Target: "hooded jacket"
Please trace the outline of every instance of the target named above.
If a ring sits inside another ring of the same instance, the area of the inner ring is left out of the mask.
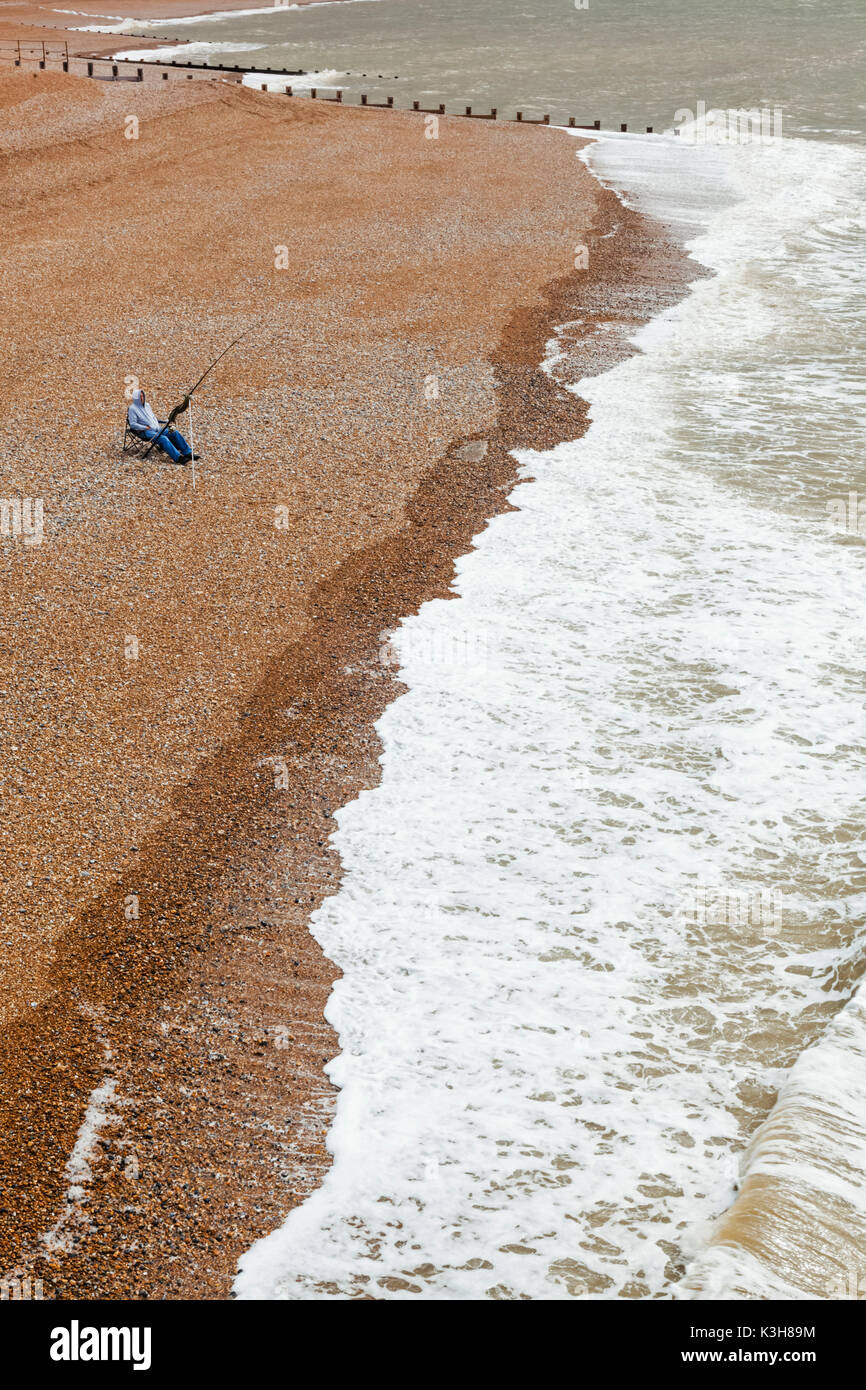
[[[149,404],[142,402],[142,393],[139,389],[133,392],[132,400],[128,408],[127,416],[129,427],[134,430],[160,430],[160,424],[154,412]]]

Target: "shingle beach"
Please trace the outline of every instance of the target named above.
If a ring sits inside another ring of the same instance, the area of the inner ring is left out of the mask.
[[[337,887],[341,865],[328,843],[335,810],[378,779],[375,719],[401,691],[387,656],[387,633],[427,599],[449,595],[455,559],[506,501],[517,448],[547,448],[585,428],[585,406],[539,368],[556,325],[566,324],[574,379],[604,369],[626,350],[625,335],[675,297],[690,267],[661,234],[599,187],[576,156],[579,141],[554,130],[444,118],[434,140],[420,115],[352,109],[252,91],[217,79],[121,84],[7,68],[0,71],[0,149],[3,165],[2,498],[40,501],[44,535],[2,535],[3,600],[0,708],[3,888],[0,964],[3,1003],[0,1270],[40,1277],[50,1298],[227,1298],[237,1257],[313,1189],[329,1161],[324,1142],[334,1096],[323,1069],[339,1045],[322,1016],[335,973],[307,928],[310,912]],[[126,392],[139,383],[163,417],[230,340],[253,326],[194,397],[197,477],[154,451],[146,461],[121,454]]]

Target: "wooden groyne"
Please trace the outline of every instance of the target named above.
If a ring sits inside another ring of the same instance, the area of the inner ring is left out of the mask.
[[[160,69],[162,80],[184,76],[188,81],[197,75],[227,78],[240,82],[252,75],[286,80],[285,87],[273,95],[301,96],[304,91],[294,92],[290,79],[294,77],[310,78],[319,75],[302,69],[288,70],[265,67],[193,62],[168,58],[160,59],[69,58],[67,45],[11,45],[12,53],[0,49],[0,62],[11,62],[14,67],[23,67],[32,61],[42,70],[54,64],[65,72],[76,72],[79,67],[85,69],[80,73],[96,80],[142,82],[147,68]],[[433,107],[423,107],[416,99],[410,107],[395,107],[393,95],[381,100],[371,99],[368,93],[360,93],[358,105],[362,109],[396,110],[489,121],[504,120],[526,125],[551,125],[551,115],[528,116],[518,109],[514,117],[504,116],[496,107],[487,112],[473,110],[472,105],[464,105],[462,110],[447,111],[445,102]],[[308,86],[306,93],[311,100],[347,105],[345,89]],[[562,122],[553,122],[578,130],[601,131],[601,121],[597,119],[590,123],[580,123],[573,116]],[[268,82],[262,82],[259,89],[268,93],[270,89]],[[628,132],[628,123],[620,123],[619,131]],[[653,126],[645,126],[646,133],[653,133]],[[143,36],[134,36],[138,42]]]

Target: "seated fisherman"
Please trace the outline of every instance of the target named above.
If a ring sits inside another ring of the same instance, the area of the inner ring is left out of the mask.
[[[135,390],[128,409],[127,418],[130,430],[139,437],[149,441],[158,437],[157,447],[167,454],[174,462],[184,464],[190,462],[193,456],[189,446],[183,436],[173,428],[162,430],[163,421],[158,420],[149,404],[146,403],[145,392],[141,390]]]

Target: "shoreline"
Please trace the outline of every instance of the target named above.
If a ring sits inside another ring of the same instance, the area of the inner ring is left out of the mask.
[[[217,15],[248,11],[254,7],[249,0],[219,0],[219,9],[190,7],[190,0],[141,0],[141,4],[110,3],[111,14],[102,15],[97,12],[58,9],[26,0],[0,0],[0,43],[54,41],[45,36],[53,33],[69,44],[70,56],[110,58],[121,40],[128,38],[135,44],[140,40],[142,48],[173,47],[191,41],[170,36],[149,38],[121,32],[123,23],[171,20],[189,20],[194,22]],[[91,32],[80,24],[81,19],[97,24],[103,19],[107,25],[113,21],[121,27],[110,33]],[[321,0],[292,0],[292,8],[323,2]],[[328,0],[328,4],[349,3],[351,0]]]
[[[76,20],[144,22],[151,20],[193,20],[257,9],[251,0],[222,0],[214,7],[190,8],[190,0],[141,0],[140,4],[115,3],[111,0],[110,13],[88,10],[74,10],[32,3],[27,0],[0,0],[0,22],[13,22],[65,29],[72,33],[82,32]],[[292,5],[285,8],[300,8],[312,4],[321,4],[324,0],[292,0]],[[57,24],[44,23],[44,16],[57,18]],[[326,0],[332,4],[345,3],[349,0]],[[272,7],[261,6],[261,12],[268,12]]]
[[[176,470],[92,460],[119,415],[115,390],[75,432],[67,426],[19,480],[29,494],[47,493],[47,516],[71,516],[71,533],[51,531],[35,558],[73,645],[51,643],[22,570],[11,575],[32,650],[56,652],[77,693],[61,707],[44,768],[73,767],[51,799],[51,844],[22,804],[10,827],[23,879],[12,885],[9,920],[26,903],[15,1011],[3,1048],[7,1196],[2,1263],[43,1281],[49,1297],[226,1298],[238,1256],[312,1191],[329,1161],[323,1141],[334,1096],[322,1070],[337,1044],[322,1016],[335,974],[306,927],[310,912],[339,885],[339,865],[328,841],[334,810],[379,779],[374,721],[402,687],[378,657],[382,634],[431,597],[448,597],[455,558],[500,510],[517,473],[510,449],[548,448],[586,428],[586,404],[561,389],[540,367],[555,326],[584,316],[583,340],[569,339],[576,381],[633,352],[624,336],[676,298],[701,271],[660,228],[626,209],[577,162],[571,138],[447,119],[436,147],[411,115],[345,112],[204,82],[137,94],[154,155],[130,149],[114,131],[127,96],[73,77],[38,76],[67,144],[16,146],[9,242],[23,291],[33,246],[75,247],[74,287],[38,249],[57,319],[50,327],[15,314],[13,364],[35,384],[35,399],[10,399],[18,434],[38,438],[39,381],[73,373],[61,419],[129,368],[128,351],[107,359],[102,334],[131,335],[159,402],[263,303],[275,311],[286,347],[277,358],[230,358],[205,401],[204,464],[195,496]],[[242,146],[249,166],[247,204],[228,218],[225,149]],[[128,157],[139,158],[161,201],[159,220],[126,195]],[[267,258],[291,208],[291,284],[275,280]],[[14,727],[38,776],[40,729],[19,694]],[[154,668],[131,671],[109,650],[137,627]],[[212,149],[178,189],[170,169],[205,129]],[[98,211],[104,243],[97,286],[80,230]],[[35,906],[25,880],[38,860],[64,886]],[[130,301],[120,225],[135,217],[136,289]],[[293,545],[288,565],[267,512],[285,503]],[[421,386],[435,366],[443,396],[432,415]],[[589,270],[568,271],[578,235],[590,245]],[[386,177],[401,214],[387,213],[390,245],[382,247]],[[318,190],[316,207],[298,205],[291,178]],[[294,175],[276,156],[288,143],[306,174]],[[86,1115],[91,1143],[67,1166]],[[74,727],[82,700],[94,711],[92,729]],[[465,180],[472,179],[474,218],[466,224]],[[182,328],[191,314],[210,327],[204,336]],[[164,333],[170,312],[183,348]],[[338,161],[348,147],[360,172]]]

